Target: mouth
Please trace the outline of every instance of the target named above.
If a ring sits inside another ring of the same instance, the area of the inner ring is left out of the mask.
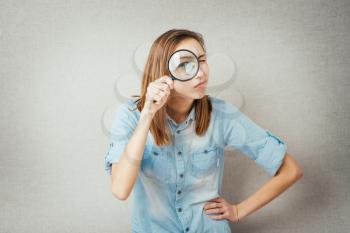
[[[204,87],[207,82],[205,81],[204,81],[200,83],[195,86],[195,88],[200,87]]]

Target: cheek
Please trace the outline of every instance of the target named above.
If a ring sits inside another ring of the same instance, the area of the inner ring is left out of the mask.
[[[182,84],[175,85],[175,90],[179,92],[183,92],[183,91],[188,89],[188,85],[184,84],[186,83],[180,83]]]
[[[186,95],[190,95],[192,92],[193,94],[193,92],[195,88],[192,87],[196,84],[191,84],[190,82],[192,81],[187,81],[190,83],[182,82],[175,82],[174,85],[174,89],[177,93]]]
[[[208,76],[209,74],[209,67],[207,67],[205,72]]]
[[[209,73],[209,69],[208,65],[203,65],[202,70],[205,75],[208,75]]]

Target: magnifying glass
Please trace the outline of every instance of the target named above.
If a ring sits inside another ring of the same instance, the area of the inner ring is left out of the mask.
[[[185,49],[181,49],[176,51],[175,51],[170,57],[168,61],[168,68],[170,75],[173,80],[175,79],[181,81],[186,81],[190,80],[196,76],[199,70],[199,62],[197,57],[192,51]],[[156,102],[155,100],[152,102]]]
[[[197,74],[199,70],[199,62],[197,57],[192,51],[185,49],[181,49],[176,51],[170,56],[170,57],[168,61],[168,69],[172,79],[174,80],[175,79],[181,81],[187,81],[195,77]]]

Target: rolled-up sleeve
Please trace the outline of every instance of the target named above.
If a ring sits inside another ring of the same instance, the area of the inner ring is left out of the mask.
[[[287,147],[286,143],[276,136],[271,131],[260,126],[254,122],[244,114],[236,107],[232,103],[226,102],[225,116],[223,122],[225,145],[230,148],[234,148],[239,150],[256,162],[260,166],[271,176],[274,176],[282,164],[286,153]]]
[[[114,112],[112,124],[110,128],[109,142],[109,146],[105,154],[104,159],[104,166],[106,174],[111,175],[111,170],[112,164],[118,162],[132,134],[135,127],[135,118],[130,106],[128,103],[121,103]]]

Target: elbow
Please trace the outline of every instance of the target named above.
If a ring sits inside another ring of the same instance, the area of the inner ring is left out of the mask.
[[[293,171],[294,169],[294,176],[296,180],[299,180],[303,175],[303,171],[302,167],[298,164],[295,165]]]
[[[293,183],[299,180],[303,175],[303,170],[299,167],[296,168],[292,170],[294,171],[292,171],[290,176],[293,182]]]
[[[123,201],[127,200],[129,196],[129,194],[125,192],[115,191],[112,190],[112,195],[117,199]]]
[[[303,170],[300,168],[299,168],[296,173],[297,180],[298,179],[300,179],[303,175]]]
[[[130,193],[123,183],[119,183],[122,182],[118,179],[114,177],[116,177],[119,175],[115,174],[118,171],[112,171],[111,182],[111,190],[113,197],[114,197],[119,200],[124,201],[128,199]],[[115,170],[117,170],[116,168]]]
[[[288,154],[287,154],[284,160],[283,167],[281,170],[283,170],[284,175],[283,176],[288,180],[293,183],[300,179],[303,175],[303,170],[296,160]]]
[[[128,199],[130,192],[128,192],[128,190],[124,188],[121,187],[123,186],[118,183],[112,181],[112,185],[111,189],[113,197],[114,197],[119,200],[124,201]]]
[[[122,201],[126,201],[128,199],[128,195],[117,195],[113,193],[113,196],[117,199]]]

